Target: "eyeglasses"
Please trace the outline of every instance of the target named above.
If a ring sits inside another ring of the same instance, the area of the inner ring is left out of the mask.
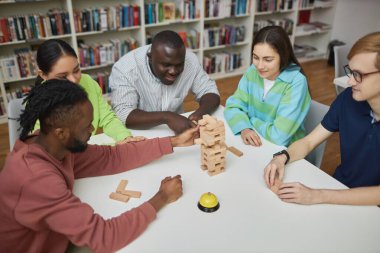
[[[361,72],[351,70],[349,66],[347,65],[345,65],[344,68],[346,75],[350,78],[352,75],[356,82],[361,83],[364,77],[372,74],[379,73],[380,73],[380,70],[368,73],[359,73]]]

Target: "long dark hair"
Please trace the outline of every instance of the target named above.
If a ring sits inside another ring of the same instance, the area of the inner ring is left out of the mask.
[[[24,141],[34,128],[37,120],[40,120],[41,130],[42,133],[47,134],[53,126],[54,127],[57,123],[64,124],[69,124],[77,114],[74,110],[74,105],[88,101],[87,94],[81,86],[75,85],[70,81],[66,80],[51,79],[46,81],[43,85],[34,86],[22,103],[26,104],[25,109],[20,116],[20,121],[21,129],[20,140]]]
[[[48,74],[52,68],[61,56],[68,55],[73,57],[78,58],[73,48],[69,44],[62,40],[58,39],[49,39],[41,44],[37,52],[37,64],[39,68],[44,74]],[[36,86],[40,85],[43,80],[40,76],[37,76],[35,83]]]
[[[259,31],[253,39],[252,50],[256,44],[261,43],[265,43],[270,45],[280,56],[280,71],[282,71],[286,68],[292,63],[298,65],[301,69],[301,73],[305,74],[304,73],[302,68],[300,64],[295,56],[289,37],[285,31],[281,26],[266,26]]]

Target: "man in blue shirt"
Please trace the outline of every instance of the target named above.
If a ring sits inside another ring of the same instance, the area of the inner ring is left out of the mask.
[[[286,163],[302,159],[316,147],[335,132],[339,131],[340,135],[341,155],[341,162],[333,176],[345,185],[353,188],[345,190],[312,189],[300,183],[280,183],[277,194],[279,198],[286,202],[305,204],[327,203],[336,204],[365,205],[380,205],[380,100],[380,31],[365,36],[356,42],[348,54],[349,64],[345,67],[345,71],[349,78],[350,87],[339,95],[322,121],[309,135],[290,145],[288,149],[275,154],[270,163],[266,166],[264,177],[268,187],[272,187],[276,180],[282,181]]]

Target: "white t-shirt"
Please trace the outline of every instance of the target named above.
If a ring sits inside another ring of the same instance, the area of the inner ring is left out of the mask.
[[[264,89],[263,98],[264,100],[269,90],[271,89],[275,82],[275,80],[262,79],[264,80]]]

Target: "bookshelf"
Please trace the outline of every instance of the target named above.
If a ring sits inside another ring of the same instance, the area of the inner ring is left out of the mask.
[[[300,62],[303,62],[327,57],[328,45],[331,39],[331,33],[333,20],[335,12],[335,6],[336,4],[334,0],[299,0],[298,4],[297,19],[297,25],[295,29],[295,34],[293,40],[294,47],[296,50],[296,55]]]
[[[54,32],[44,27],[25,38],[17,37],[10,40],[10,34],[4,41],[4,32],[0,38],[0,87],[3,115],[0,115],[0,123],[8,122],[5,109],[15,90],[27,90],[28,86],[32,85],[36,74],[36,66],[32,64],[35,56],[33,53],[44,40],[52,38],[60,38],[71,44],[77,53],[80,61],[82,71],[103,80],[110,73],[113,63],[124,54],[136,47],[149,44],[154,35],[163,30],[170,29],[179,33],[188,47],[195,53],[205,69],[213,79],[220,79],[240,75],[248,68],[251,63],[252,40],[254,35],[254,30],[261,25],[265,25],[267,20],[286,25],[292,44],[308,44],[325,53],[330,37],[330,31],[326,30],[315,33],[311,32],[301,34],[297,33],[297,23],[302,11],[310,11],[309,21],[332,22],[334,11],[334,5],[319,7],[315,3],[323,0],[292,0],[276,1],[279,5],[273,7],[274,0],[124,0],[91,0],[90,6],[86,0],[0,0],[0,21],[5,18],[28,17],[33,16],[35,20],[39,20],[38,15],[48,17],[53,12],[65,13],[63,23],[67,26]],[[20,48],[29,48],[28,52],[21,51],[18,56],[27,57],[27,62],[30,66],[28,74],[20,75],[20,71],[13,73],[12,63],[16,69],[18,62],[14,51]],[[2,60],[9,57],[9,62]],[[236,3],[232,6],[229,2]],[[303,3],[307,1],[307,6]],[[4,71],[9,73],[4,75]]]

